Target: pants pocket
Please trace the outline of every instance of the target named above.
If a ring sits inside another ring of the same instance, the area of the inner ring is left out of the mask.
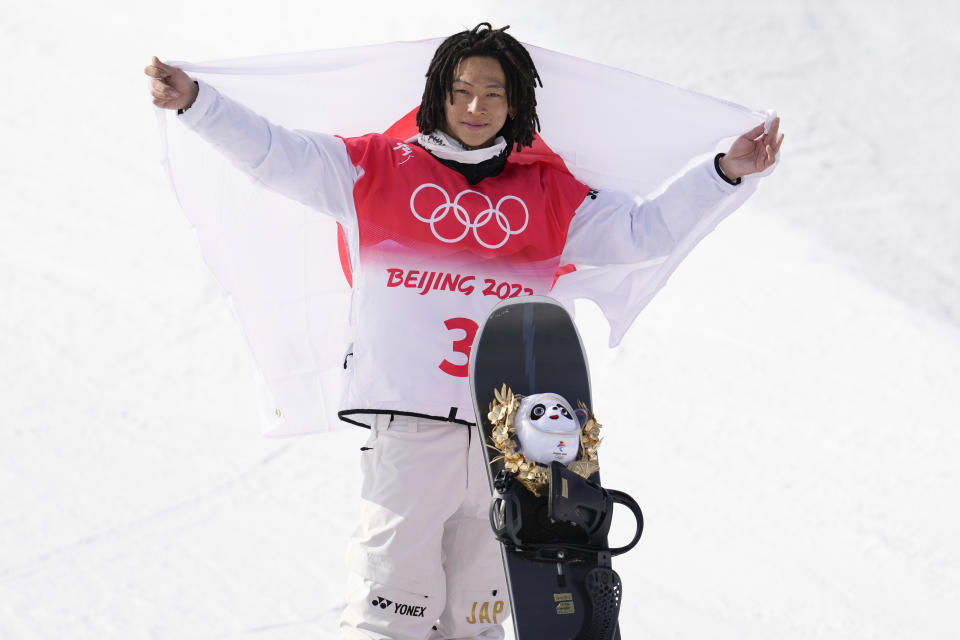
[[[347,596],[347,606],[341,617],[341,632],[345,637],[423,639],[431,629],[443,605],[442,599],[412,592],[385,584],[353,576]]]

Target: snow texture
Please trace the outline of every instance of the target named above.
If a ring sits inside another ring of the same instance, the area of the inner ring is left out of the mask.
[[[344,573],[343,544],[356,518],[358,430],[281,442],[259,438],[249,354],[166,182],[143,68],[151,55],[196,61],[441,36],[489,19],[527,42],[626,69],[746,105],[779,111],[787,137],[782,165],[750,201],[695,251],[614,352],[605,349],[605,323],[592,306],[578,310],[593,369],[597,415],[606,426],[605,483],[633,494],[646,510],[647,530],[639,547],[616,564],[626,586],[622,625],[625,638],[953,638],[957,631],[953,607],[960,599],[960,519],[949,505],[960,493],[960,223],[955,182],[960,144],[960,3],[934,0],[692,2],[488,2],[476,10],[442,2],[269,3],[96,1],[70,4],[41,0],[7,6],[0,24],[2,157],[0,235],[0,362],[0,639],[334,639]]]

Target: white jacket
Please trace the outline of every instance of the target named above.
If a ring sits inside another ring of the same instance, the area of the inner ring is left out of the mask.
[[[340,409],[350,412],[399,412],[473,422],[472,407],[466,382],[460,374],[450,375],[438,363],[465,370],[466,341],[472,341],[469,327],[455,325],[444,330],[440,325],[452,319],[468,319],[478,324],[500,297],[434,295],[425,275],[411,269],[403,270],[374,259],[364,260],[360,246],[358,217],[353,191],[365,168],[353,163],[342,139],[327,134],[283,129],[201,82],[197,101],[178,119],[222,152],[233,164],[270,189],[334,218],[346,233],[355,288],[350,319],[353,346],[345,345],[345,391]],[[737,189],[716,174],[711,156],[687,169],[654,198],[647,200],[610,190],[592,191],[578,205],[566,233],[559,264],[585,268],[608,265],[661,262],[675,250],[680,239],[687,237],[704,215]],[[523,291],[546,295],[552,281],[526,281]],[[502,294],[504,282],[489,270],[475,278],[499,285]],[[461,162],[470,162],[474,151],[446,156]],[[480,193],[494,178],[487,178],[472,188]],[[408,150],[396,149],[401,164]],[[406,287],[396,287],[397,278],[406,279]]]

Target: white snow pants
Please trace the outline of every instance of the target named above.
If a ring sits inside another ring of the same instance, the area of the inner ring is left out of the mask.
[[[499,547],[488,521],[490,494],[483,455],[474,428],[420,418],[378,415],[361,457],[363,513],[348,546],[347,606],[340,619],[341,640],[429,640],[454,639],[501,640],[504,636],[502,624],[509,614],[509,601]]]

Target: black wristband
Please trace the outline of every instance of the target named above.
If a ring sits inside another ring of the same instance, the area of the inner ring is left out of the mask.
[[[719,153],[715,156],[714,163],[715,169],[720,177],[725,181],[730,184],[735,186],[740,184],[743,179],[739,177],[734,180],[732,180],[724,174],[720,166],[720,159],[726,155],[723,153]]]

